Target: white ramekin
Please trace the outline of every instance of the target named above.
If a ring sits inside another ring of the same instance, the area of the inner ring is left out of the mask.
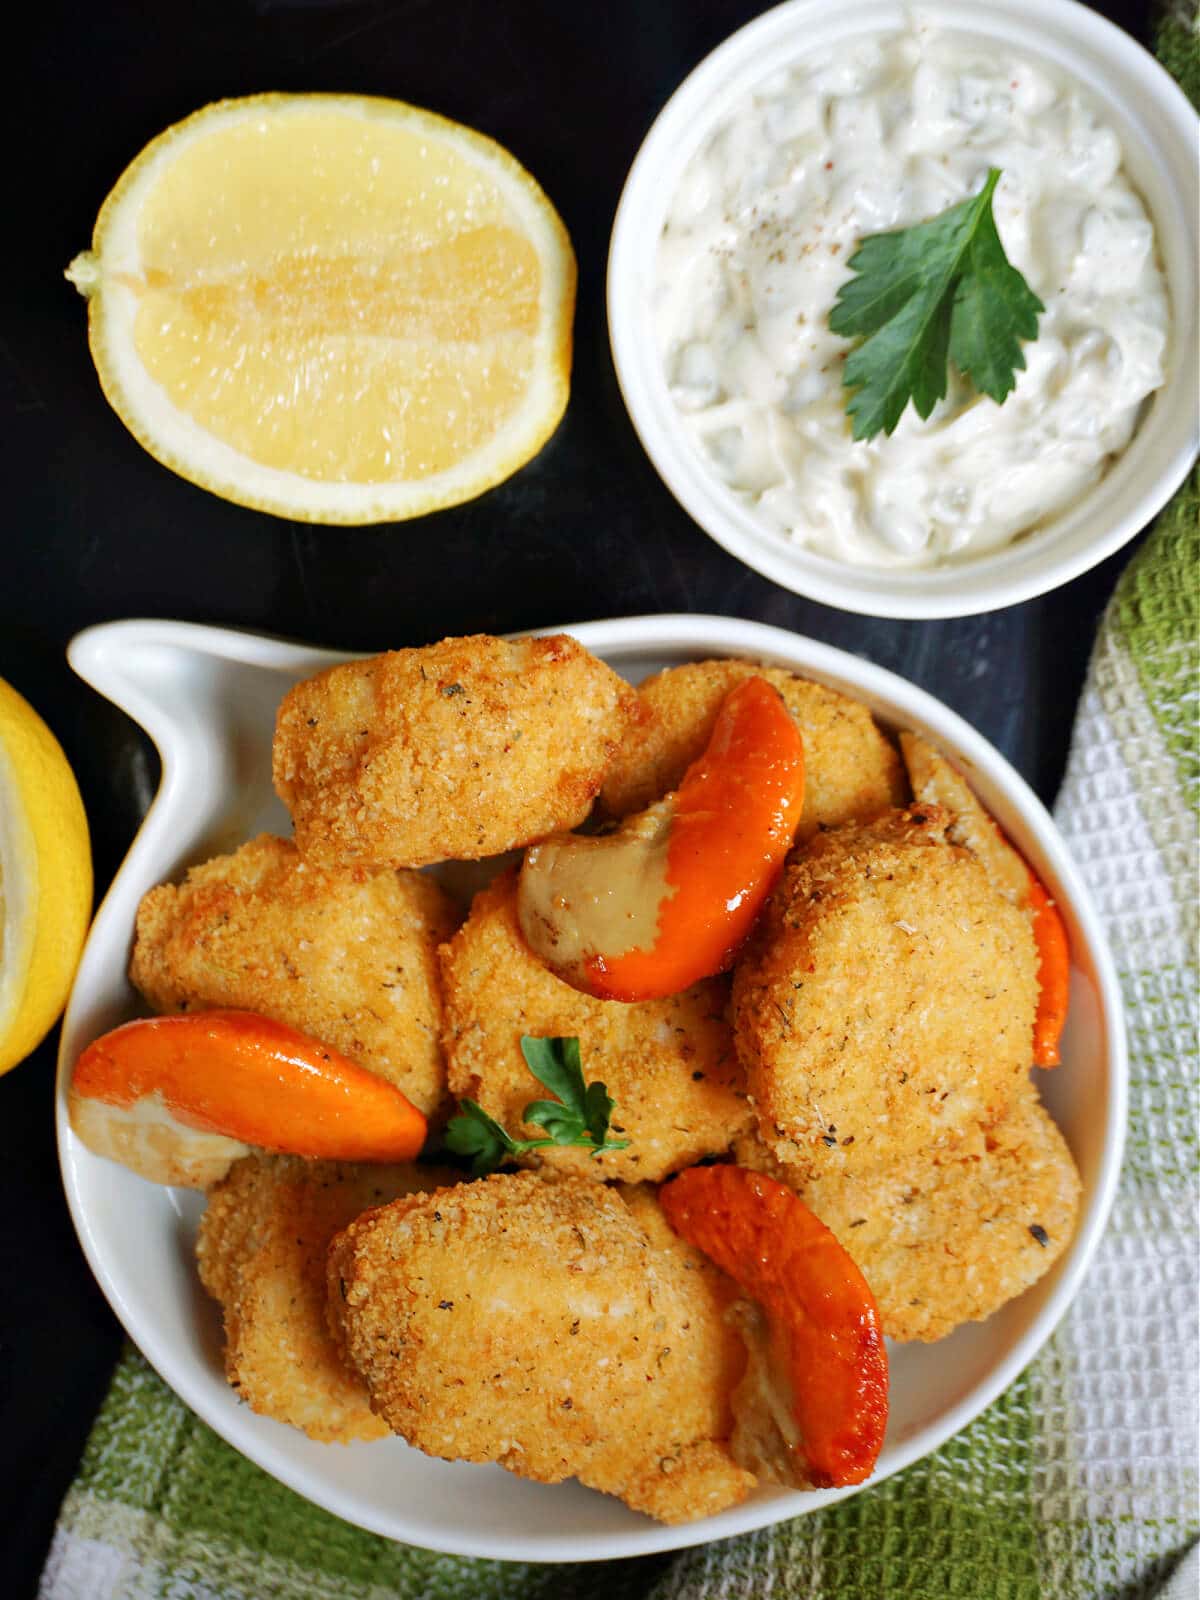
[[[608,269],[608,313],[613,357],[625,402],[644,447],[668,487],[698,524],[733,555],[790,590],[847,610],[879,616],[925,618],[972,614],[1009,605],[1055,588],[1100,562],[1144,527],[1181,483],[1200,448],[1200,402],[1197,391],[1200,122],[1185,96],[1159,64],[1127,34],[1076,0],[926,0],[918,8],[897,0],[788,0],[733,34],[690,74],[657,117],[631,169],[614,222]],[[687,435],[669,393],[651,318],[656,250],[667,208],[690,158],[720,121],[765,78],[841,41],[902,28],[915,11],[934,24],[994,40],[1047,61],[1091,89],[1122,141],[1127,169],[1152,214],[1170,293],[1172,317],[1166,382],[1153,398],[1131,444],[1099,482],[1064,514],[1000,552],[931,570],[899,571],[851,566],[809,552],[769,528],[712,473]]]

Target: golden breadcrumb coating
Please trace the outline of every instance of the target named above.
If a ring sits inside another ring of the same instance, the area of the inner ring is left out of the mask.
[[[1016,850],[1010,845],[973,792],[964,777],[929,741],[909,731],[901,731],[899,741],[914,795],[919,802],[939,805],[951,815],[946,837],[953,843],[962,845],[978,857],[996,888],[1015,904],[1024,905],[1029,901],[1029,869]]]
[[[302,1030],[397,1086],[422,1112],[435,1117],[445,1100],[445,1070],[439,1035],[442,1008],[435,948],[455,929],[460,916],[449,898],[430,877],[412,872],[320,867],[301,860],[291,842],[263,834],[234,852],[191,869],[182,885],[155,887],[140,902],[130,977],[157,1012],[229,1008],[250,1010]]]
[[[908,789],[899,755],[875,723],[867,707],[845,695],[780,669],[732,659],[689,663],[662,671],[640,685],[637,719],[623,741],[604,780],[599,803],[608,816],[620,817],[642,809],[678,785],[688,765],[706,748],[722,700],[736,684],[751,675],[762,676],[777,689],[802,732],[805,755],[805,799],[797,838],[806,839],[820,825],[868,818],[907,799]]]
[[[760,1135],[774,1154],[810,1175],[865,1172],[953,1145],[980,1145],[980,1128],[999,1119],[1031,1064],[1033,1024],[1038,994],[1037,957],[1029,917],[997,892],[974,855],[945,841],[947,813],[926,805],[824,832],[792,856],[734,975],[732,1012],[737,1043],[757,1110]]]
[[[278,711],[273,754],[274,785],[292,814],[297,845],[306,858],[397,867],[487,857],[576,825],[586,816],[637,699],[632,688],[566,634],[510,642],[479,634],[336,666],[289,690]]]
[[[659,1179],[708,1155],[724,1153],[753,1119],[727,1021],[728,979],[708,979],[665,999],[631,1004],[598,1000],[581,993],[551,973],[530,950],[521,933],[516,912],[516,875],[508,872],[475,898],[468,920],[441,953],[444,998],[444,1034],[450,1090],[456,1098],[473,1098],[515,1137],[542,1138],[544,1130],[521,1122],[525,1106],[546,1094],[529,1070],[520,1049],[521,1035],[579,1037],[585,1081],[603,1080],[615,1103],[614,1132],[630,1141],[628,1149],[592,1156],[582,1149],[555,1148],[525,1156],[526,1165],[546,1164],[590,1178]]]
[[[569,1176],[519,1172],[385,1206],[356,1220],[335,1241],[329,1252],[329,1314],[345,1356],[366,1381],[374,1410],[410,1444],[444,1459],[499,1463],[522,1476],[551,1484],[571,1476],[667,1523],[704,1517],[741,1501],[755,1481],[729,1455],[730,1395],[745,1362],[740,1338],[723,1317],[737,1290],[712,1264],[673,1235],[647,1192],[624,1199],[616,1189]]]
[[[387,1428],[371,1413],[366,1392],[356,1374],[344,1364],[329,1331],[326,1316],[326,1253],[332,1237],[365,1210],[453,1179],[453,1175],[407,1165],[362,1165],[307,1161],[299,1157],[254,1154],[236,1163],[210,1193],[196,1243],[202,1284],[222,1306],[225,1330],[225,1368],[229,1380],[253,1411],[300,1428],[317,1441],[343,1443],[386,1436]]]
[[[1064,1252],[1074,1234],[1081,1184],[1068,1147],[1029,1083],[1021,1084],[1006,1116],[986,1131],[983,1148],[970,1154],[913,1155],[860,1178],[838,1173],[807,1180],[799,1169],[776,1161],[753,1135],[736,1142],[735,1159],[790,1184],[859,1265],[874,1294],[885,1332],[895,1340],[937,1340],[967,1321],[983,1320],[1041,1278]]]

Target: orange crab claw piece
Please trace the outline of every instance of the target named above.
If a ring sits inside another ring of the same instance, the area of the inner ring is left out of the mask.
[[[414,1158],[425,1140],[426,1119],[397,1088],[297,1030],[249,1012],[218,1010],[134,1021],[112,1030],[89,1045],[76,1062],[71,1085],[72,1097],[127,1113],[155,1101],[181,1127],[270,1150],[320,1159],[391,1162]]]
[[[882,1446],[888,1414],[888,1359],[874,1298],[860,1270],[831,1233],[786,1185],[740,1166],[692,1167],[662,1187],[659,1198],[664,1214],[677,1233],[708,1256],[762,1306],[773,1335],[783,1349],[799,1442],[793,1447],[802,1457],[807,1478],[818,1487],[835,1487],[861,1483],[871,1474]]]
[[[1068,1010],[1070,975],[1069,941],[1064,923],[1055,903],[1035,873],[1029,868],[1028,904],[1033,915],[1033,932],[1039,960],[1038,977],[1040,988],[1034,1026],[1033,1061],[1036,1066],[1046,1068],[1060,1065],[1060,1041]]]
[[[602,836],[559,835],[528,850],[519,882],[518,909],[522,930],[533,951],[561,978],[596,998],[632,1002],[669,996],[730,966],[779,874],[802,813],[805,759],[800,732],[775,689],[759,676],[738,684],[725,698],[705,752],[688,769],[677,791],[625,821],[616,832]]]

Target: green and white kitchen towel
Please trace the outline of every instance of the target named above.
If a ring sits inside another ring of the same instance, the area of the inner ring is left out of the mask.
[[[758,1533],[676,1555],[577,1567],[542,1567],[440,1556],[373,1537],[314,1508],[249,1464],[194,1417],[131,1348],[122,1359],[63,1508],[43,1578],[41,1600],[546,1600],[949,1600],[1075,1600],[1197,1595],[1199,1356],[1197,1348],[1200,1030],[1195,981],[1200,753],[1196,742],[1200,667],[1200,477],[1194,475],[1124,574],[1100,631],[1079,713],[1056,819],[1099,905],[1120,973],[1130,1033],[1132,1080],[1128,1150],[1113,1218],[1076,1303],[1046,1350],[992,1407],[940,1451],[882,1485],[830,1509]],[[1191,24],[1166,23],[1161,57],[1194,94],[1200,91],[1200,56]]]

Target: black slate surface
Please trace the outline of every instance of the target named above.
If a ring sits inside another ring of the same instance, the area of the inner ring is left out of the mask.
[[[985,617],[933,623],[884,622],[838,612],[788,593],[738,565],[691,523],[653,473],[624,414],[608,354],[603,285],[608,234],[624,174],[655,113],[689,68],[760,7],[742,0],[612,0],[603,7],[514,0],[214,0],[204,5],[101,0],[87,8],[47,2],[10,15],[6,36],[7,214],[0,349],[0,479],[8,500],[0,550],[0,673],[31,699],[57,732],[79,777],[92,826],[99,894],[127,847],[158,781],[155,753],[126,719],[70,676],[62,651],[75,630],[100,620],[145,614],[239,625],[365,651],[463,633],[658,611],[718,611],[777,624],[869,657],[942,697],[1000,747],[1049,802],[1063,770],[1071,721],[1096,622],[1128,550],[1052,596]],[[103,401],[86,348],[84,306],[60,275],[69,258],[88,245],[97,208],[124,165],[162,128],[210,100],[268,89],[366,91],[411,100],[480,128],[511,148],[550,193],[570,229],[581,265],[573,394],[566,420],[541,455],[513,479],[476,502],[409,525],[348,531],[297,526],[227,504],[176,478],[144,454]],[[0,1594],[33,1594],[60,1499],[69,1483],[122,1336],[81,1257],[60,1191],[51,1123],[54,1037],[0,1085]],[[1107,0],[1094,6],[1144,39],[1147,6]]]

